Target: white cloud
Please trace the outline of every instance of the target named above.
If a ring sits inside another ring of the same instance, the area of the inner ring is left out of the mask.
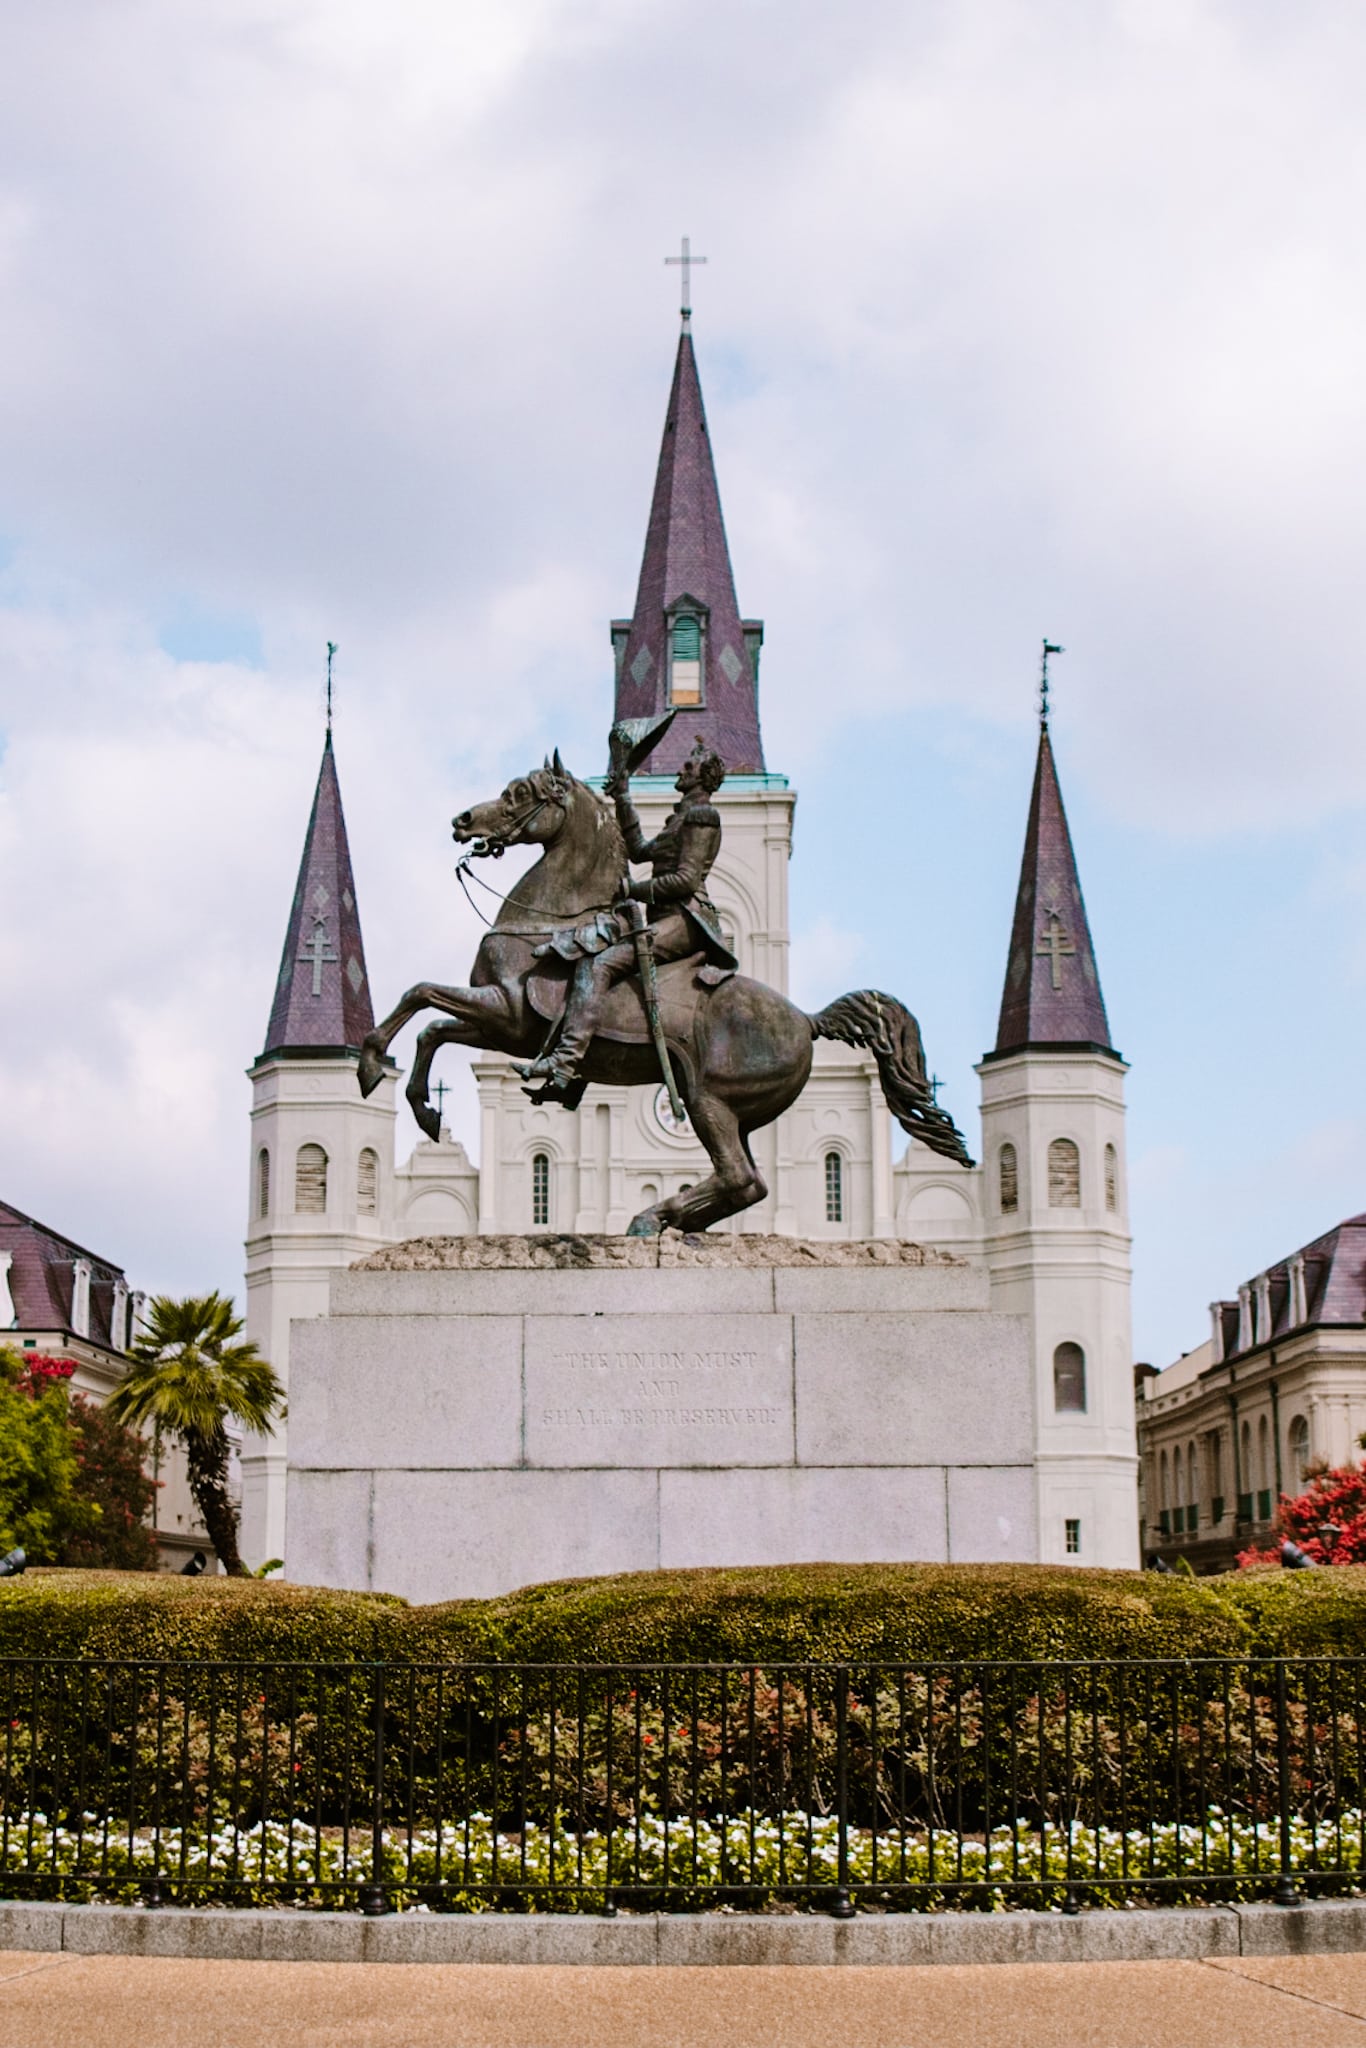
[[[764,712],[770,759],[802,781],[805,850],[823,805],[840,830],[865,829],[825,781],[833,736],[909,707],[1025,728],[1034,648],[1045,627],[1070,648],[1058,690],[1077,782],[1107,816],[1186,840],[1297,829],[1366,796],[1366,628],[1355,589],[1366,529],[1361,492],[1366,285],[1357,256],[1366,167],[1358,104],[1366,22],[1321,0],[1291,10],[1210,0],[918,0],[689,0],[460,0],[217,0],[57,1],[9,21],[0,90],[0,538],[14,550],[0,585],[0,965],[8,991],[5,1194],[188,1282],[196,1259],[230,1279],[239,1220],[244,1066],[260,1038],[316,761],[320,648],[340,640],[338,748],[374,985],[382,999],[422,972],[463,973],[478,930],[454,891],[446,820],[556,739],[579,766],[598,766],[611,669],[605,622],[630,608],[667,376],[672,282],[660,259],[683,228],[710,260],[696,284],[698,338],[743,606],[768,618]],[[264,667],[175,662],[156,647],[165,620],[187,605],[258,628]],[[794,971],[812,1001],[857,979],[857,937],[826,919],[796,942]]]

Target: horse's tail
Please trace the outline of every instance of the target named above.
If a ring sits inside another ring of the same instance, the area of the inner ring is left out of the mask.
[[[809,1020],[814,1036],[848,1043],[870,1051],[875,1058],[885,1099],[904,1130],[937,1152],[966,1166],[973,1165],[963,1138],[948,1114],[937,1106],[927,1078],[921,1033],[916,1018],[896,999],[876,990],[865,990],[844,995]]]

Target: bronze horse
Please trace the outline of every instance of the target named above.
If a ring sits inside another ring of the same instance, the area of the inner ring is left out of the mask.
[[[651,1237],[666,1228],[697,1232],[764,1199],[767,1190],[749,1148],[750,1133],[774,1121],[796,1100],[810,1076],[815,1038],[841,1040],[873,1053],[887,1104],[905,1130],[950,1160],[972,1164],[956,1125],[932,1100],[918,1023],[899,1001],[873,990],[845,995],[812,1018],[769,986],[738,973],[719,976],[698,958],[660,966],[660,1003],[674,1071],[691,1123],[713,1164],[712,1176],[636,1215],[628,1234]],[[494,856],[513,844],[539,844],[542,856],[507,896],[479,947],[469,988],[422,981],[411,988],[364,1042],[358,1070],[363,1095],[377,1087],[390,1042],[410,1019],[428,1007],[444,1014],[421,1031],[406,1093],[419,1127],[435,1140],[440,1121],[427,1099],[434,1052],[449,1042],[529,1060],[541,1051],[563,1005],[567,972],[553,957],[540,959],[534,950],[558,930],[579,925],[620,899],[629,864],[611,805],[564,769],[557,753],[543,768],[510,783],[499,798],[461,813],[452,823],[455,841]],[[662,1077],[635,980],[620,985],[583,1069],[587,1082],[657,1087]]]

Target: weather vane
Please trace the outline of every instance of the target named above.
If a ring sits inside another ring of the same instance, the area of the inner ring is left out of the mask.
[[[332,672],[333,658],[337,650],[337,643],[326,642],[327,656],[326,689],[326,727],[328,734],[332,732],[333,716],[333,687]]]
[[[1045,637],[1042,643],[1042,653],[1039,692],[1039,713],[1041,730],[1046,733],[1049,727],[1050,691],[1048,664],[1050,656],[1062,654],[1065,650],[1060,644],[1052,643]]]
[[[688,327],[691,314],[691,303],[690,280],[692,266],[705,264],[708,258],[691,255],[690,237],[684,236],[681,240],[681,254],[664,258],[666,266],[681,266],[681,316],[684,329]]]

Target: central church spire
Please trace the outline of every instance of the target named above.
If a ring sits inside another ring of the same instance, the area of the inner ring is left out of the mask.
[[[732,773],[764,773],[757,699],[757,671],[763,624],[740,617],[691,334],[685,320],[678,346],[633,616],[612,624],[616,664],[616,718],[640,718],[677,708],[673,726],[645,765],[648,773],[673,774],[701,735]]]

